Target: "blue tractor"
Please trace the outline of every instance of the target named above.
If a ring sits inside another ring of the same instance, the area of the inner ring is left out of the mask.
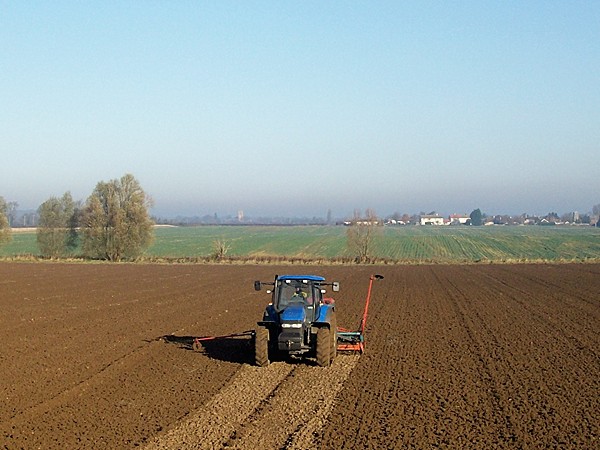
[[[255,290],[260,291],[263,285],[273,286],[266,291],[271,295],[271,302],[266,308],[262,320],[258,322],[254,340],[255,354],[255,363],[259,366],[267,366],[270,361],[286,358],[291,355],[297,355],[315,358],[318,365],[325,367],[329,366],[337,354],[337,333],[334,303],[333,299],[324,297],[326,286],[331,286],[334,292],[339,291],[339,282],[326,283],[324,277],[312,275],[284,275],[275,277],[273,282],[255,281]]]

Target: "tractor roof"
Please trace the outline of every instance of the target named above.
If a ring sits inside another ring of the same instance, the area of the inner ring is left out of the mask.
[[[325,278],[320,276],[310,275],[283,275],[278,277],[279,280],[303,280],[318,281],[320,282],[325,281]]]

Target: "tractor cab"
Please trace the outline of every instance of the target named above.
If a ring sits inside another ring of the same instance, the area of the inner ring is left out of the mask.
[[[319,308],[322,302],[322,291],[319,282],[325,279],[313,276],[308,277],[288,276],[283,276],[276,281],[274,289],[273,306],[276,312],[285,315],[285,310],[301,307],[305,310],[307,321],[312,322],[317,315],[318,317]]]

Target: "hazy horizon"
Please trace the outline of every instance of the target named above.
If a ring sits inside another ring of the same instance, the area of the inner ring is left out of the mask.
[[[157,216],[234,215],[241,209],[247,216],[324,217],[329,209],[336,218],[369,208],[382,215],[436,211],[442,214],[467,213],[477,208],[490,214],[589,212],[600,200],[597,186],[600,157],[600,2],[584,1],[334,2],[83,2],[3,2],[0,8],[0,99],[0,149],[0,196],[19,203],[19,209],[36,209],[44,200],[70,191],[75,199],[86,200],[97,183],[132,173],[156,203],[151,213]]]

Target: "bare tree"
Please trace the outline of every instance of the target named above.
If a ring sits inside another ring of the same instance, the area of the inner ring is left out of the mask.
[[[218,238],[212,242],[213,251],[211,255],[213,259],[218,260],[224,259],[230,249],[231,245],[223,238]]]
[[[41,253],[44,256],[52,258],[65,255],[77,246],[75,221],[76,205],[72,198],[71,194],[67,192],[60,198],[52,197],[44,202],[38,209],[39,219],[39,223],[37,229],[37,243]]]
[[[347,245],[350,252],[354,257],[356,262],[361,263],[366,263],[371,260],[374,243],[381,233],[382,228],[381,223],[372,209],[367,209],[365,213],[365,217],[361,219],[360,210],[354,210],[354,216],[347,230]]]
[[[149,216],[148,209],[151,205],[151,200],[141,187],[138,181],[130,174],[126,174],[121,179],[98,183],[92,195],[88,198],[86,206],[82,214],[81,224],[84,252],[87,256],[112,261],[120,261],[124,259],[134,259],[140,256],[149,246],[153,239],[153,222]]]
[[[8,205],[5,200],[1,195],[0,197],[0,244],[9,242],[11,239],[11,228],[9,224],[8,215]]]

